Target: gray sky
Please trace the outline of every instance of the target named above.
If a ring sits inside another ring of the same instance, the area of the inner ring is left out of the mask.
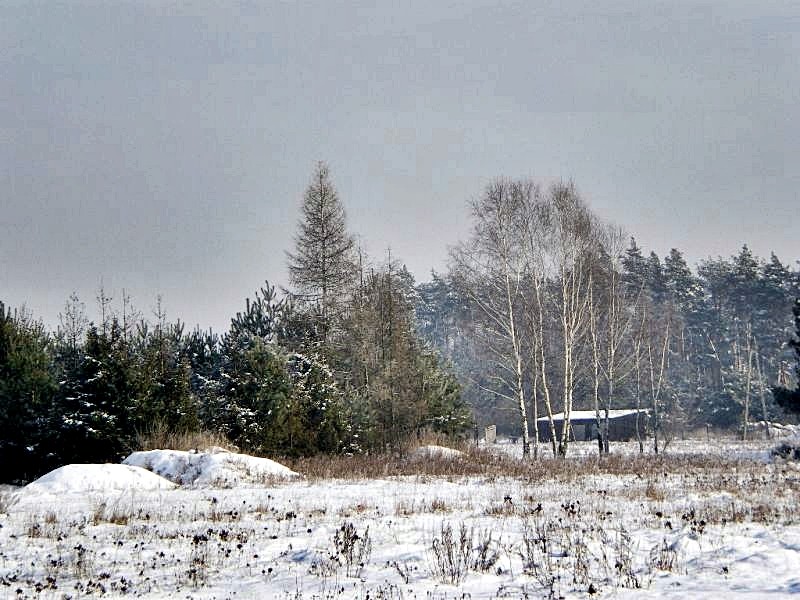
[[[662,255],[675,245],[692,263],[710,255],[731,255],[744,243],[766,258],[771,249],[787,264],[800,259],[797,238],[800,176],[800,5],[796,2],[471,2],[335,3],[35,2],[25,0],[0,6],[0,301],[28,307],[52,325],[73,289],[91,306],[100,281],[117,301],[126,287],[139,309],[149,314],[160,292],[169,317],[222,330],[264,280],[286,283],[284,250],[291,248],[301,197],[317,159],[327,160],[353,229],[376,259],[389,247],[421,279],[446,265],[447,249],[469,229],[466,203],[495,175],[572,178],[597,213],[625,227],[646,248]]]

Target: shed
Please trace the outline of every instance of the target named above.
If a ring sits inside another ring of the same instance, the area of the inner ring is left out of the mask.
[[[609,427],[608,440],[613,441],[628,441],[636,438],[637,418],[640,432],[643,437],[647,431],[648,419],[648,412],[644,409],[618,409],[609,411]],[[570,434],[569,439],[573,441],[584,441],[597,439],[597,418],[594,410],[570,411]],[[546,442],[550,440],[550,422],[547,416],[537,419],[539,442]],[[560,438],[564,423],[564,417],[563,412],[553,415],[556,437]],[[605,412],[600,410],[601,424],[604,420]]]

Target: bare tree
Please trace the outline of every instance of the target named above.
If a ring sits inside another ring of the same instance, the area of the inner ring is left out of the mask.
[[[756,363],[756,372],[758,380],[760,399],[761,404],[762,416],[764,422],[765,434],[766,439],[771,439],[771,434],[769,421],[767,413],[765,391],[768,387],[764,375],[761,363],[760,355],[756,347],[755,357]]]
[[[655,455],[659,453],[659,432],[664,432],[660,410],[660,402],[666,381],[667,369],[667,363],[672,331],[672,315],[670,310],[665,314],[663,319],[656,319],[652,317],[652,312],[645,308],[645,315],[643,322],[648,330],[645,334],[644,340],[648,372],[648,381],[652,412],[653,446]],[[665,434],[664,441],[664,449],[669,441]]]
[[[641,292],[631,300],[626,295],[621,276],[621,257],[624,247],[625,232],[619,227],[598,225],[598,233],[600,237],[599,256],[596,262],[596,267],[592,272],[589,293],[589,322],[592,345],[594,384],[594,399],[599,452],[603,454],[609,454],[609,417],[618,384],[626,378],[632,369],[634,347],[629,342],[637,305],[641,296]],[[603,416],[601,416],[600,389],[604,390],[602,401]]]
[[[550,428],[550,440],[554,455],[566,455],[571,432],[570,419],[577,378],[581,368],[581,346],[588,329],[591,271],[597,256],[600,240],[595,219],[571,183],[555,184],[544,195],[533,182],[502,179],[490,185],[483,197],[473,204],[474,231],[471,239],[453,252],[453,268],[465,282],[471,299],[484,318],[483,332],[495,361],[490,375],[517,405],[522,426],[525,455],[529,453],[527,400],[529,395],[533,402],[536,439],[533,446],[538,454],[538,400],[542,399]],[[555,403],[559,395],[564,427],[557,435],[554,420]]]
[[[571,183],[561,183],[553,186],[550,190],[541,216],[544,220],[544,241],[545,257],[543,263],[546,275],[554,282],[556,288],[555,301],[561,333],[562,396],[563,426],[558,444],[558,455],[566,456],[571,431],[570,418],[578,369],[577,355],[579,347],[588,330],[590,274],[597,248],[596,225],[595,219]]]
[[[533,381],[531,386],[534,414],[534,455],[538,456],[539,425],[538,420],[538,401],[540,390],[549,427],[551,448],[555,457],[557,453],[553,404],[554,393],[549,375],[550,357],[553,353],[552,344],[544,332],[551,317],[553,301],[552,287],[548,279],[548,248],[545,243],[548,238],[547,231],[550,224],[546,202],[538,186],[532,186],[529,193],[524,196],[525,208],[519,213],[520,219],[517,224],[520,239],[523,245],[525,276],[527,290],[525,306],[525,319],[528,336],[529,364],[533,372]]]
[[[523,258],[515,236],[520,212],[524,207],[526,197],[533,193],[535,187],[528,182],[499,179],[489,185],[482,196],[472,202],[473,232],[469,241],[452,250],[453,271],[484,319],[481,330],[494,358],[494,368],[490,375],[499,389],[494,391],[515,404],[518,411],[523,443],[523,455],[528,456],[530,452],[529,428],[524,380],[524,365],[518,308],[522,292]]]

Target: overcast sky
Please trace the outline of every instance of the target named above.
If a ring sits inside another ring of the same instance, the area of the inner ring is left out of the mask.
[[[678,246],[692,263],[711,255],[733,255],[744,242],[764,258],[773,249],[786,264],[800,260],[800,4],[796,2],[469,2],[357,2],[277,3],[67,2],[23,0],[0,3],[0,299],[15,307],[23,303],[52,326],[72,290],[91,306],[100,281],[117,301],[126,287],[138,307],[148,315],[160,293],[169,316],[221,331],[265,279],[286,284],[285,250],[291,248],[301,198],[316,160],[327,160],[353,230],[377,259],[389,248],[421,279],[446,266],[447,248],[469,231],[466,202],[498,175],[573,179],[596,213],[625,227],[645,249],[663,254]]]

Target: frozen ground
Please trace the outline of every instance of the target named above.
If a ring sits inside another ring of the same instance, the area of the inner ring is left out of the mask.
[[[51,477],[59,486],[43,489],[42,482],[16,491],[0,490],[0,598],[78,598],[87,596],[169,598],[393,598],[438,600],[464,598],[787,598],[800,592],[800,476],[793,463],[769,462],[766,442],[713,444],[702,442],[671,445],[672,458],[661,459],[649,468],[627,447],[617,446],[615,452],[633,456],[602,466],[592,458],[570,459],[569,468],[543,469],[534,478],[498,475],[437,477],[425,474],[364,480],[355,471],[351,479],[233,479],[198,481],[213,468],[188,469],[189,462],[216,464],[213,459],[166,453],[149,454],[149,465],[171,474],[193,472],[182,488],[164,480],[162,490],[133,466],[120,468],[80,466]],[[699,451],[709,453],[708,461],[683,460]],[[470,460],[440,452],[433,460]],[[576,454],[590,454],[594,445],[576,447]],[[128,462],[147,463],[141,456]]]

